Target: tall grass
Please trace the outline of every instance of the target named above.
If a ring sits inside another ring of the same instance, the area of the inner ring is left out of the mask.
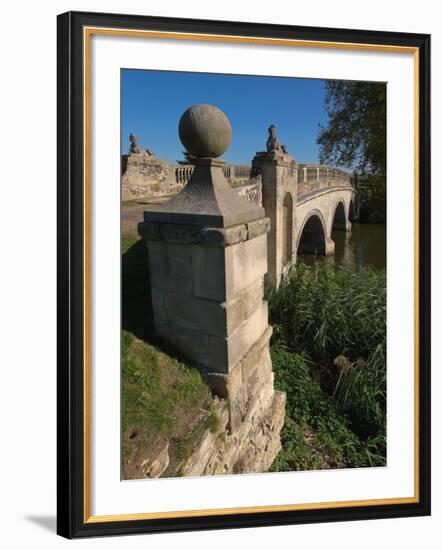
[[[286,276],[278,290],[267,289],[270,319],[274,329],[273,345],[275,350],[286,349],[284,360],[289,367],[277,367],[281,360],[280,351],[274,358],[276,383],[288,394],[288,415],[298,426],[306,424],[305,416],[290,404],[303,402],[314,403],[318,400],[307,422],[323,440],[327,431],[334,436],[336,462],[343,461],[346,466],[375,465],[384,464],[386,459],[386,285],[385,272],[379,272],[367,267],[355,271],[350,267],[334,267],[324,263],[307,264],[300,262]],[[300,367],[300,357],[308,369],[309,379]],[[301,374],[305,384],[301,387],[294,379]],[[324,428],[323,420],[328,418],[329,426]]]
[[[380,343],[385,342],[386,292],[385,273],[367,267],[356,271],[348,267],[333,267],[325,263],[310,265],[300,262],[284,279],[278,290],[267,289],[270,319],[274,329],[275,338],[294,351],[306,351],[316,360],[320,361],[324,360],[329,361],[340,355],[355,359],[361,356],[366,358],[375,351]]]

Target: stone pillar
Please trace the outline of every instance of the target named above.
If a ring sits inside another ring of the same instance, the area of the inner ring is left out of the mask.
[[[329,237],[326,237],[325,242],[325,255],[333,255],[335,251],[335,243],[333,239]]]
[[[283,418],[285,395],[274,391],[272,366],[269,351],[269,341],[272,331],[268,323],[267,302],[263,300],[263,277],[267,270],[267,233],[271,225],[263,208],[242,198],[230,187],[223,173],[224,162],[215,158],[223,153],[229,144],[231,132],[230,124],[224,114],[213,106],[197,105],[185,112],[180,122],[180,138],[189,153],[195,160],[195,169],[186,187],[170,201],[145,211],[144,220],[139,226],[139,232],[147,242],[155,330],[160,337],[186,356],[203,374],[215,393],[229,401],[231,431],[237,431],[249,414],[262,414],[277,401]],[[278,439],[275,449],[279,447],[279,432],[283,422],[280,418],[280,425],[275,435]]]
[[[268,253],[268,271],[266,275],[267,282],[277,288],[280,283],[282,274],[289,265],[283,265],[283,254],[284,240],[287,236],[283,224],[283,204],[286,193],[290,193],[293,201],[292,218],[290,226],[292,233],[295,226],[294,219],[297,196],[297,164],[294,158],[287,154],[276,151],[269,152],[257,152],[252,162],[252,169],[257,171],[261,174],[262,184],[262,203],[265,210],[266,216],[270,218],[270,230],[267,237]],[[296,243],[293,233],[291,246],[292,254],[291,263],[296,262]]]

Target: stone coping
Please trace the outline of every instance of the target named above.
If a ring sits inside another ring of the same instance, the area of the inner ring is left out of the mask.
[[[234,225],[224,228],[168,223],[161,223],[150,221],[146,221],[138,223],[138,232],[143,239],[151,241],[162,241],[177,244],[199,244],[213,246],[227,247],[245,241],[253,239],[263,234],[267,233],[270,229],[270,218],[264,217],[247,223]]]
[[[349,185],[347,186],[324,187],[313,191],[299,195],[298,194],[298,199],[296,203],[296,206],[300,205],[313,199],[318,197],[332,192],[341,191],[351,191],[356,194],[356,190],[351,186]]]

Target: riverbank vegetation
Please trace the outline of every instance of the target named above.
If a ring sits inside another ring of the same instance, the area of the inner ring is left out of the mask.
[[[386,177],[381,175],[376,176],[369,174],[365,174],[357,176],[359,201],[360,206],[359,211],[359,223],[382,224],[386,224]]]
[[[366,267],[355,270],[350,267],[333,267],[322,261],[309,265],[299,261],[286,277],[278,290],[268,289],[270,323],[273,327],[272,356],[276,388],[287,392],[287,407],[286,420],[282,435],[283,449],[272,467],[273,471],[344,467],[378,466],[386,464],[386,285],[385,272]]]
[[[325,91],[324,102],[324,109],[328,116],[327,125],[319,127],[317,142],[320,148],[319,155],[321,163],[335,165],[362,174],[358,180],[361,184],[359,198],[361,207],[360,220],[365,223],[386,223],[386,83],[331,80],[326,80],[324,84]]]
[[[282,434],[283,448],[272,466],[272,471],[283,471],[384,465],[386,461],[386,316],[385,272],[368,268],[332,267],[321,259],[309,265],[300,259],[277,290],[267,289],[269,305],[269,321],[274,330],[271,351],[276,388],[287,393],[286,419]],[[139,464],[165,439],[170,441],[171,468],[187,453],[195,436],[206,429],[211,418],[211,398],[209,389],[197,371],[155,339],[151,315],[148,261],[144,243],[134,236],[124,236],[122,243],[122,320],[123,327],[122,354],[122,471],[124,479],[140,476]]]

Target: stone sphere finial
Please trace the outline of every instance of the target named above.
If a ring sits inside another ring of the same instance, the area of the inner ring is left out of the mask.
[[[227,117],[221,110],[214,106],[209,104],[198,104],[188,108],[183,114],[179,122],[179,136],[182,143],[191,157],[203,158],[208,157],[219,157],[224,153],[230,144],[232,135],[232,130],[231,125]]]

